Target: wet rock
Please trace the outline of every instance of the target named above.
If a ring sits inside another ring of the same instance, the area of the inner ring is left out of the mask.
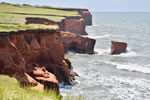
[[[127,44],[126,42],[115,41],[111,41],[111,55],[116,54],[125,53],[126,52]]]

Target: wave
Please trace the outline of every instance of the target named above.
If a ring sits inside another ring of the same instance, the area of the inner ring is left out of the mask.
[[[117,38],[126,37],[123,35],[117,35],[105,34],[98,34],[96,35],[89,35],[84,37],[87,37],[97,39],[99,39],[111,37],[119,37]]]
[[[118,54],[116,55],[112,55],[115,56],[126,57],[130,57],[137,56],[137,53],[133,51],[131,51],[128,47],[125,53]]]
[[[110,53],[110,49],[103,49],[98,48],[94,49],[95,53],[99,55],[105,55]]]
[[[135,72],[139,72],[143,73],[150,74],[150,68],[146,67],[133,64],[129,64],[125,65],[120,64],[116,66],[117,69],[121,69],[130,71]]]
[[[146,66],[143,66],[129,63],[125,64],[120,64],[112,62],[109,62],[105,61],[105,63],[113,65],[118,69],[129,71],[134,72],[138,72],[148,74],[150,74],[150,68]]]
[[[132,51],[128,48],[127,47],[127,51],[124,53],[113,55],[112,56],[125,57],[130,57],[137,56],[137,53]],[[99,55],[109,55],[111,51],[110,47],[109,49],[105,49],[97,48],[93,50],[96,52],[95,53]]]
[[[110,37],[110,34],[105,34],[103,35],[96,35],[92,36],[92,34],[90,37],[90,35],[86,37],[97,39],[105,38]]]

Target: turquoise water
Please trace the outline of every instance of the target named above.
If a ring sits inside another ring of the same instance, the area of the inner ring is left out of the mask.
[[[96,54],[92,55],[84,54],[67,54],[72,62],[74,69],[80,76],[75,79],[79,83],[70,89],[61,89],[61,93],[65,96],[67,94],[74,96],[81,95],[85,96],[86,100],[150,100],[150,13],[92,13],[93,17],[93,26],[89,26],[85,29],[89,35],[87,36],[96,39],[96,43],[95,50]],[[115,40],[127,42],[128,44],[127,52],[119,55],[110,55],[110,40]]]

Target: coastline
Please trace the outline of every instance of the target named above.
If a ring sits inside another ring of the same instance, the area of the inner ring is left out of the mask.
[[[15,75],[15,78],[23,84],[26,85],[30,85],[38,89],[42,90],[47,87],[49,89],[55,89],[58,94],[59,92],[59,83],[74,85],[73,81],[75,80],[75,76],[77,76],[77,73],[73,72],[72,69],[72,65],[69,59],[68,59],[64,57],[64,53],[68,51],[72,51],[80,53],[86,53],[90,54],[94,53],[94,46],[96,41],[93,39],[87,38],[79,35],[83,35],[87,34],[85,30],[86,25],[92,25],[92,16],[88,10],[86,9],[73,9],[71,10],[76,11],[82,16],[80,17],[74,17],[68,16],[60,22],[57,22],[53,21],[43,18],[27,17],[26,20],[25,24],[30,25],[31,23],[31,26],[35,24],[43,24],[49,26],[49,25],[54,26],[54,25],[59,27],[59,31],[58,29],[39,28],[41,29],[36,28],[26,29],[26,28],[22,30],[20,29],[16,31],[10,30],[9,32],[5,31],[1,31],[0,36],[0,55],[1,55],[0,59],[0,63],[1,69],[0,74],[5,75],[12,77]],[[8,28],[11,24],[13,27],[21,27],[19,26],[14,26],[13,24],[15,23],[8,23]],[[10,4],[9,5],[7,3],[1,5],[14,6]],[[19,6],[30,6],[28,5],[16,5]],[[64,31],[65,32],[60,32],[60,31]],[[7,26],[7,23],[3,23],[6,24]],[[40,8],[43,9],[45,8]],[[39,87],[40,84],[40,89]]]

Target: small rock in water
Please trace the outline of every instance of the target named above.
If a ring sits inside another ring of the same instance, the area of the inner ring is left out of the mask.
[[[126,52],[127,44],[126,42],[115,41],[111,41],[111,55],[116,54],[125,53]]]

